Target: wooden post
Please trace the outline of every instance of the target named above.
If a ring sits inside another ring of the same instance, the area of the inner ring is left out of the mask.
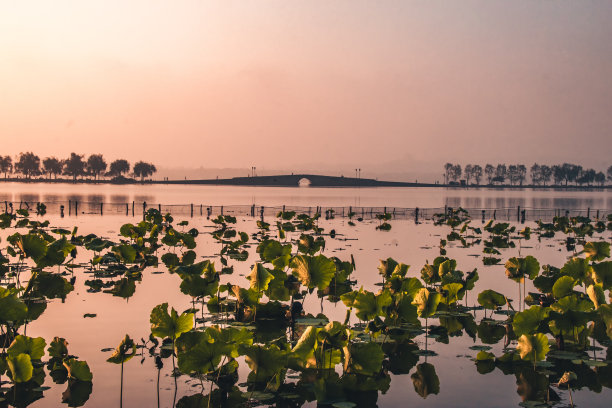
[[[590,207],[588,207],[587,210],[587,218],[590,218]]]
[[[60,205],[60,214],[61,218],[64,218],[64,205]]]
[[[158,206],[158,210],[160,213],[161,215],[161,203],[159,203]]]
[[[520,206],[521,205],[517,206],[517,221],[520,221]]]
[[[493,213],[493,219],[496,220],[496,208]]]
[[[75,200],[75,215],[79,216],[78,215],[78,201]]]
[[[133,201],[132,204],[132,216],[136,215],[135,214],[135,201]]]
[[[418,221],[419,215],[419,209],[417,206],[415,209],[415,223],[419,222]]]
[[[145,218],[145,216],[147,205],[146,201],[143,201],[143,221]]]
[[[221,206],[220,211],[221,215],[225,214],[224,213],[224,209],[223,206]]]
[[[485,218],[486,210],[483,209],[482,212],[482,220],[483,224],[485,222]]]
[[[261,220],[263,223],[264,219],[264,206],[261,206],[260,213]]]
[[[193,213],[194,207],[192,202],[190,205],[190,208],[191,218],[193,218]]]
[[[129,203],[126,203],[126,216],[128,216],[129,212]]]
[[[69,203],[69,215],[71,215],[71,206],[72,208],[71,204],[71,200],[70,199],[68,205]]]
[[[103,215],[103,202],[101,202],[100,205],[100,215]]]
[[[285,205],[283,205],[282,209],[282,213],[285,213]]]
[[[600,210],[598,208],[597,212],[596,217],[599,221]]]
[[[204,215],[203,214],[203,207],[201,203],[200,205],[200,216]]]

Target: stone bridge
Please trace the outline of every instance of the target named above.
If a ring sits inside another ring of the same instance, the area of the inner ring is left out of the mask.
[[[308,174],[291,174],[289,175],[259,176],[253,177],[240,177],[221,179],[195,180],[185,180],[165,181],[161,183],[179,184],[229,185],[244,186],[268,186],[291,187],[303,186],[322,187],[400,187],[423,186],[423,184],[401,182],[379,181],[374,179],[347,177],[342,177]]]

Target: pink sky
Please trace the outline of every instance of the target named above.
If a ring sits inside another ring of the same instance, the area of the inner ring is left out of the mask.
[[[597,168],[610,165],[612,119],[612,2],[606,1],[261,1],[0,1],[0,154],[14,155],[29,149],[42,156],[67,157],[71,151],[87,154],[101,152],[108,158],[147,159],[161,166],[290,168],[307,166],[324,169],[359,166],[407,170],[418,167],[437,170],[445,162],[547,162],[572,161]]]

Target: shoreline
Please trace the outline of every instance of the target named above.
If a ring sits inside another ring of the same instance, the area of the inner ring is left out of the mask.
[[[562,185],[535,185],[531,184],[515,185],[472,184],[468,185],[405,182],[393,181],[381,181],[373,179],[362,179],[326,176],[308,175],[292,175],[290,176],[277,176],[243,177],[224,179],[180,180],[145,180],[141,182],[137,180],[116,181],[108,180],[76,179],[44,179],[0,178],[0,183],[22,183],[33,184],[37,183],[56,184],[87,184],[134,185],[202,185],[258,187],[275,187],[288,188],[303,187],[342,188],[383,188],[387,187],[402,188],[433,188],[466,189],[517,190],[527,189],[532,190],[549,190],[562,191],[566,190],[577,191],[604,191],[612,189],[612,185],[596,186]],[[303,186],[293,180],[299,179],[314,179],[315,183]]]

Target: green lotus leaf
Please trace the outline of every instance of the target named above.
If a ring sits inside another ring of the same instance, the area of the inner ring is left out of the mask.
[[[351,331],[347,326],[336,321],[328,323],[325,327],[318,332],[318,337],[319,341],[324,340],[326,345],[330,346],[336,349],[341,349],[347,346],[351,335]]]
[[[556,302],[551,305],[551,309],[558,313],[577,312],[586,312],[592,310],[593,306],[592,302],[587,300],[581,299],[576,295],[571,295],[563,297]]]
[[[111,356],[107,359],[107,363],[108,362],[116,364],[121,364],[131,359],[136,353],[136,346],[133,340],[126,334],[124,338],[120,343]]]
[[[532,334],[536,332],[541,322],[549,316],[550,309],[545,307],[535,305],[521,312],[516,313],[512,323],[514,332],[518,338],[519,337],[524,334]]]
[[[413,299],[408,295],[404,294],[400,294],[395,297],[396,305],[396,309],[398,317],[405,322],[410,323],[416,324],[418,321],[418,316],[417,307],[412,303]]]
[[[57,274],[45,272],[38,272],[33,274],[28,284],[32,291],[39,295],[49,299],[60,298],[65,298],[67,294],[71,292],[74,288],[65,278]]]
[[[266,345],[268,346],[256,345],[241,347],[241,354],[245,355],[245,360],[252,371],[259,380],[263,380],[272,376],[285,367],[287,360],[287,353],[279,349],[278,345]]]
[[[0,323],[5,324],[9,322],[20,322],[26,319],[28,310],[26,304],[19,299],[8,289],[0,287]]]
[[[62,394],[62,403],[66,404],[70,407],[80,407],[84,405],[88,400],[92,392],[93,384],[89,381],[70,381],[66,390]]]
[[[462,283],[451,283],[445,285],[442,287],[447,293],[445,301],[446,304],[450,304],[455,303],[459,300],[463,298],[464,293],[463,288],[464,287]]]
[[[401,292],[408,294],[409,297],[413,299],[416,295],[423,287],[423,286],[419,279],[413,277],[411,278],[407,278],[402,281]]]
[[[608,261],[597,263],[592,265],[592,277],[594,281],[602,286],[604,290],[612,290],[612,261]]]
[[[260,263],[255,263],[251,273],[247,277],[250,281],[250,288],[258,292],[262,292],[268,289],[269,282],[275,277],[272,273]]]
[[[591,261],[599,262],[606,258],[610,257],[610,243],[602,241],[598,241],[596,242],[588,242],[584,245],[584,249],[583,251]]]
[[[426,288],[421,288],[417,293],[412,303],[414,305],[417,307],[417,312],[418,316],[422,318],[426,318],[432,316],[436,312],[437,308],[442,296],[436,292],[431,292]]]
[[[222,359],[224,350],[224,345],[217,342],[209,342],[203,338],[194,345],[187,349],[177,346],[178,354],[177,352],[178,366],[181,372],[188,374],[194,373],[205,374],[216,370]],[[183,339],[180,337],[179,341]]]
[[[524,360],[535,361],[540,361],[544,360],[549,350],[548,338],[543,333],[538,333],[534,335],[527,335],[523,334],[518,340],[518,344],[517,349],[520,353],[520,357]]]
[[[53,341],[50,344],[48,349],[49,357],[62,359],[68,355],[68,342],[63,338],[58,337],[54,337]]]
[[[430,394],[437,395],[440,391],[440,381],[435,371],[435,367],[428,363],[417,364],[416,372],[412,374],[411,378],[413,382],[414,388],[418,395],[425,399]]]
[[[607,305],[600,305],[598,309],[598,311],[602,319],[606,326],[607,330],[607,334],[610,339],[612,339],[612,305],[611,305],[605,304]]]
[[[193,297],[197,297],[212,296],[216,294],[219,286],[219,280],[218,276],[214,276],[211,280],[196,274],[194,275],[184,275],[180,287],[181,292]]]
[[[357,294],[354,301],[353,306],[357,311],[356,315],[361,320],[367,321],[373,319],[377,316],[384,316],[384,310],[382,309],[388,306],[393,302],[391,296],[388,290],[383,290],[379,295],[374,295],[374,293],[361,289]]]
[[[579,282],[583,282],[587,277],[591,275],[591,267],[589,264],[589,260],[581,258],[575,257],[566,262],[560,271],[562,275],[570,276]]]
[[[495,359],[495,355],[493,353],[482,350],[477,354],[476,359],[478,361],[490,361]]]
[[[488,289],[481,292],[478,296],[478,303],[482,306],[487,309],[491,309],[493,310],[506,304],[507,300],[505,296],[500,293],[493,290]]]
[[[573,293],[573,289],[576,283],[573,277],[569,276],[561,276],[554,284],[552,290],[553,295],[556,299],[560,299],[564,297]]]
[[[477,270],[475,269],[471,272],[470,272],[466,275],[465,284],[465,289],[467,290],[471,290],[475,287],[475,282],[479,280],[479,276]]]
[[[606,304],[605,295],[604,291],[601,285],[597,284],[592,284],[587,287],[586,293],[595,306],[595,308],[599,308],[599,305]]]
[[[316,347],[317,349],[318,337],[318,333],[321,329],[314,326],[308,326],[292,349],[289,357],[291,364],[300,367],[314,367],[316,363],[313,358]]]
[[[134,263],[137,253],[136,249],[132,245],[128,244],[121,244],[123,245],[114,246],[112,249],[113,253],[122,261],[126,263]]]
[[[405,277],[410,266],[403,263],[398,263],[395,267],[391,275],[391,276],[395,276],[403,278]]]
[[[364,375],[373,375],[379,373],[382,368],[382,363],[384,358],[384,354],[380,344],[372,342],[368,342],[366,343],[352,343],[350,347],[350,363],[348,369],[349,372]]]
[[[532,256],[528,256],[524,258],[518,258],[514,257],[509,259],[505,264],[506,270],[506,275],[511,279],[515,280],[519,280],[527,276],[532,280],[536,278],[540,270],[540,265],[536,258]]]
[[[164,254],[161,257],[162,262],[165,264],[168,269],[172,271],[173,269],[179,265],[180,261],[178,256],[174,253],[169,252]]]
[[[391,258],[388,258],[384,260],[381,259],[378,268],[379,273],[386,279],[390,278],[393,273],[398,265],[399,265],[398,262]]]
[[[241,345],[249,345],[253,344],[253,336],[252,332],[245,328],[241,329],[230,327],[220,328],[217,326],[213,326],[206,329],[206,333],[217,343],[222,346],[222,353],[232,358],[237,358],[239,354],[238,350]]]
[[[38,235],[33,233],[30,233],[26,235],[20,235],[16,245],[24,252],[26,258],[30,258],[36,262],[43,258],[47,251],[47,242],[43,238]]]
[[[6,360],[9,369],[10,369],[13,382],[17,383],[21,383],[29,381],[33,375],[33,364],[32,366],[30,355],[23,353],[17,355],[13,357],[8,356]]]
[[[44,356],[45,352],[46,341],[42,337],[32,338],[27,336],[17,335],[13,341],[7,351],[9,357],[15,357],[21,354],[26,354],[30,356],[32,360],[40,360]]]
[[[292,271],[293,275],[297,277],[302,283],[302,284],[310,289],[317,287],[319,290],[323,290],[328,287],[336,272],[336,267],[334,261],[322,255],[314,256],[300,255],[294,258],[291,263]]]
[[[79,361],[73,358],[64,361],[63,364],[67,370],[69,378],[81,381],[92,381],[93,377],[87,362],[83,361]]]
[[[151,330],[154,337],[167,338],[175,339],[180,337],[182,333],[190,331],[193,327],[193,323],[194,313],[183,313],[179,316],[176,310],[172,307],[170,315],[168,312],[168,303],[163,303],[153,308],[150,316]]]
[[[290,300],[290,294],[289,289],[284,285],[288,277],[286,272],[282,270],[274,269],[269,272],[273,275],[273,278],[270,282],[266,291],[266,294],[270,300],[286,301]]]

